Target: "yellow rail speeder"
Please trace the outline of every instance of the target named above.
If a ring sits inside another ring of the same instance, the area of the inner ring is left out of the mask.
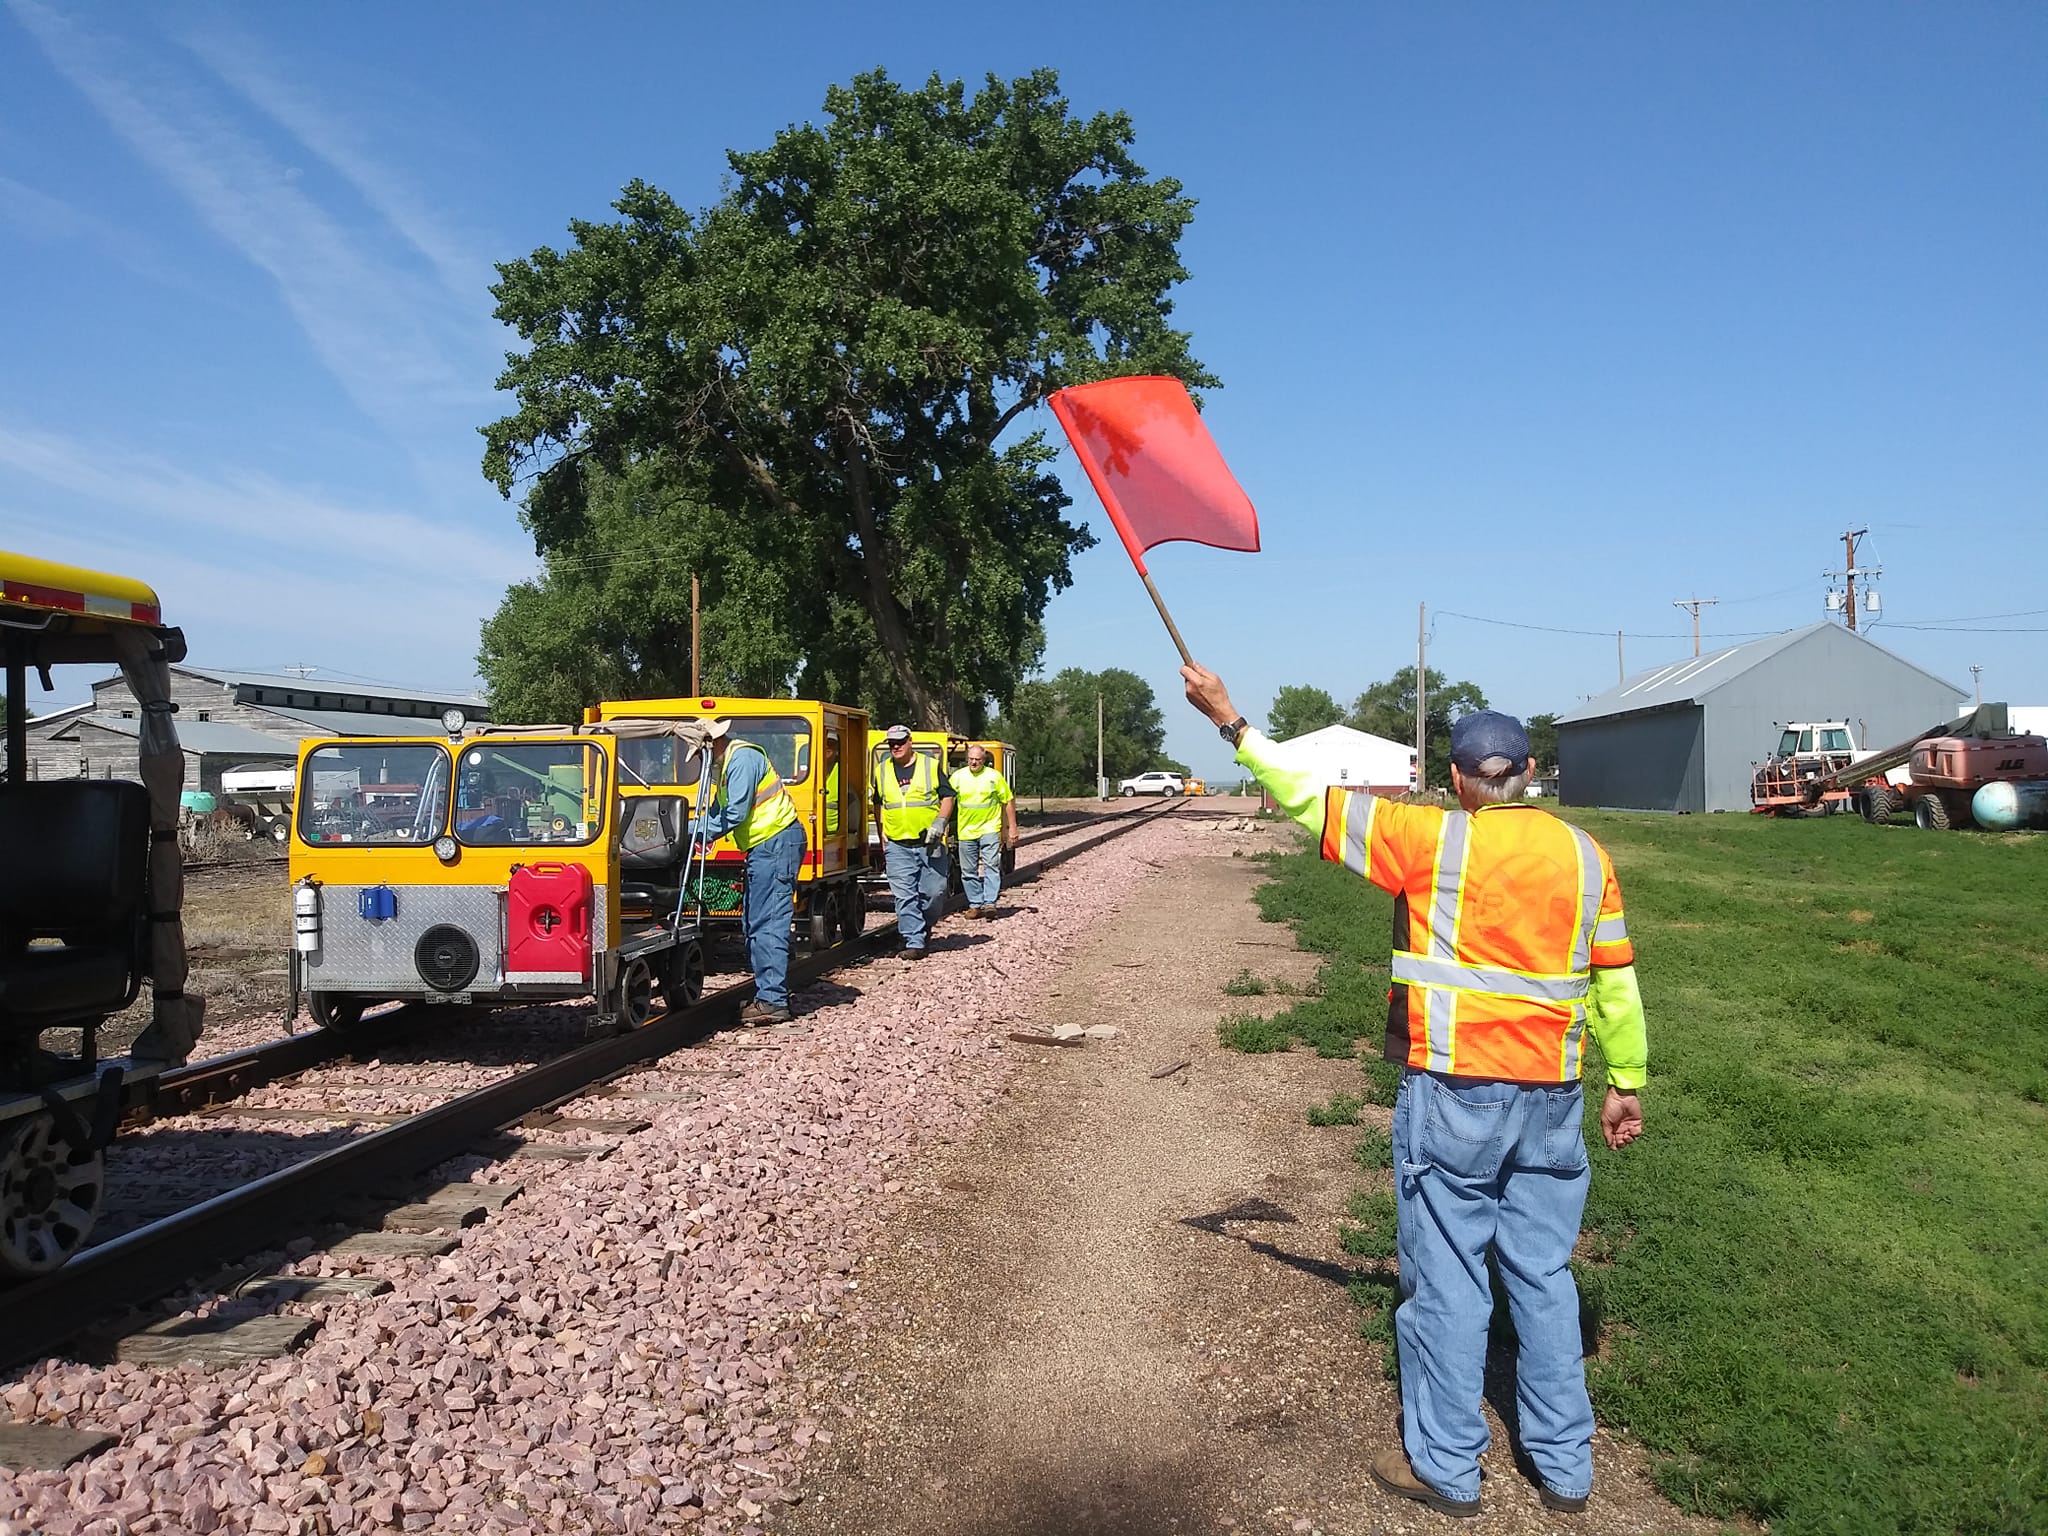
[[[290,849],[295,931],[291,970],[294,998],[303,989],[314,1020],[325,1028],[347,1029],[372,1002],[388,1000],[503,1005],[593,995],[605,1015],[626,1028],[646,1022],[657,989],[670,1007],[688,1006],[701,994],[705,968],[697,923],[677,902],[630,913],[623,905],[624,808],[616,800],[619,755],[623,745],[606,729],[491,729],[466,735],[458,712],[449,712],[446,737],[398,736],[306,740],[301,746]],[[687,866],[687,844],[667,851]]]
[[[859,708],[815,700],[700,697],[605,701],[585,712],[591,725],[666,719],[732,721],[731,737],[761,747],[792,799],[807,840],[796,892],[796,926],[816,948],[857,936],[865,926],[865,905],[859,882],[871,859],[867,833],[868,763],[861,749],[869,737],[867,714]],[[636,798],[681,795],[693,806],[700,792],[697,763],[685,759],[672,740],[621,740],[620,786],[630,809]],[[711,924],[736,924],[744,903],[745,857],[726,836],[710,847],[701,884],[701,917]],[[649,869],[650,878],[663,890],[672,872]]]

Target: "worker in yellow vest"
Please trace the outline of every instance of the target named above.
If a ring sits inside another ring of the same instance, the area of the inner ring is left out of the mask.
[[[1403,803],[1327,783],[1314,763],[1248,725],[1215,673],[1191,663],[1181,669],[1188,700],[1210,719],[1281,808],[1320,839],[1322,855],[1396,897],[1385,1057],[1402,1069],[1393,1126],[1400,1303],[1396,1313],[1404,1443],[1379,1453],[1371,1472],[1380,1489],[1458,1518],[1480,1513],[1480,1456],[1490,1441],[1481,1403],[1489,1324],[1494,1308],[1488,1261],[1506,1295],[1517,1336],[1518,1438],[1547,1509],[1583,1511],[1592,1489],[1594,1418],[1584,1379],[1579,1299],[1569,1266],[1590,1184],[1581,1075],[1585,1035],[1592,1033],[1605,1060],[1606,1094],[1596,1122],[1609,1147],[1618,1150],[1642,1135],[1647,1032],[1618,883],[1608,853],[1585,831],[1525,801],[1535,763],[1522,722],[1487,709],[1463,716],[1451,727],[1451,782],[1458,808]]]
[[[966,766],[954,771],[949,780],[957,804],[956,839],[960,857],[962,882],[970,915],[984,919],[994,918],[1000,889],[1002,849],[1016,845],[1017,827],[1014,796],[1005,776],[990,764],[986,747],[979,743],[968,745]]]
[[[717,718],[706,725],[712,755],[711,784],[700,798],[699,831],[710,841],[730,833],[736,847],[746,855],[743,921],[756,995],[742,1012],[741,1023],[753,1028],[791,1019],[787,985],[796,883],[806,852],[806,837],[792,800],[762,747],[730,737],[731,721]]]
[[[936,753],[917,750],[909,726],[898,724],[884,733],[889,755],[875,776],[872,795],[878,809],[885,865],[906,958],[923,960],[931,933],[944,909],[947,892],[946,828],[954,809],[954,797],[944,784]]]

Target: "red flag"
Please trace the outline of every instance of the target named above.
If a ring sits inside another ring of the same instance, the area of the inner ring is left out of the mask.
[[[1190,541],[1221,548],[1254,552],[1260,549],[1256,511],[1230,471],[1181,381],[1170,377],[1137,376],[1069,387],[1054,392],[1048,400],[1140,573],[1147,574],[1142,552],[1166,541]]]

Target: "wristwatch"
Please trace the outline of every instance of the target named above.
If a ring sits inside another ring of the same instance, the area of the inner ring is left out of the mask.
[[[1237,745],[1242,734],[1249,729],[1249,721],[1241,715],[1230,722],[1219,727],[1219,733],[1223,739],[1234,747]]]

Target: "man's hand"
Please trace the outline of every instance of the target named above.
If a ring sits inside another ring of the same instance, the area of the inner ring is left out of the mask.
[[[1619,1150],[1643,1134],[1643,1115],[1639,1096],[1635,1092],[1618,1090],[1610,1087],[1607,1091],[1601,1113],[1601,1127],[1604,1138],[1611,1149]]]
[[[928,830],[925,836],[925,843],[928,854],[935,855],[942,851],[945,843],[945,826],[940,823],[934,823]]]
[[[1189,663],[1181,669],[1188,701],[1219,727],[1230,724],[1239,714],[1231,702],[1224,684],[1216,674],[1194,663]]]

